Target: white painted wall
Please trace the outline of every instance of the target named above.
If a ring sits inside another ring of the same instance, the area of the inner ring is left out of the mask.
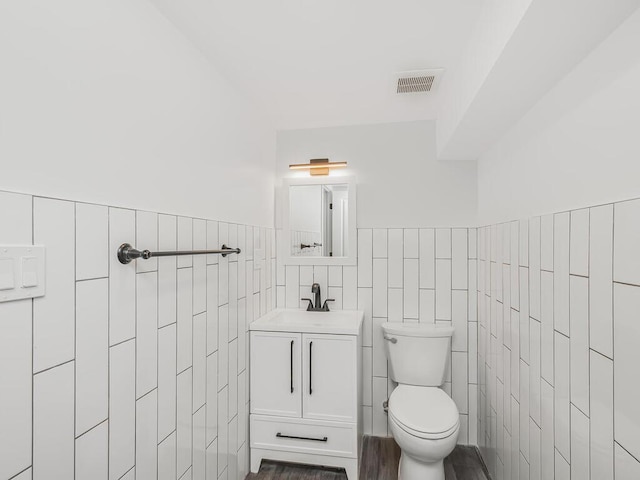
[[[299,175],[308,176],[308,173],[293,173],[287,168],[290,163],[305,163],[312,158],[328,158],[334,161],[347,161],[349,167],[331,175],[355,175],[357,180],[357,223],[360,228],[389,228],[394,227],[411,228],[429,226],[463,226],[474,225],[476,220],[476,162],[441,162],[436,160],[435,135],[435,123],[430,121],[414,122],[301,130],[279,131],[277,138],[277,174],[279,179]]]
[[[152,210],[259,225],[272,225],[275,133],[261,115],[231,86],[188,40],[171,25],[148,0],[62,0],[54,2],[39,0],[1,1],[0,5],[0,189]]]
[[[640,82],[640,11],[637,11],[620,27],[555,87],[486,154],[480,159],[478,167],[479,209],[480,224],[485,224],[606,203],[640,196],[640,141],[638,135],[640,100],[638,89]]]

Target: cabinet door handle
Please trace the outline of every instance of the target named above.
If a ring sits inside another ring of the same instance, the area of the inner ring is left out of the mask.
[[[291,340],[290,347],[290,390],[292,394],[294,391],[293,369],[294,367],[293,362],[294,364],[294,340]]]
[[[313,344],[312,340],[309,344],[309,395],[312,395],[312,346]]]
[[[285,438],[292,439],[305,440],[322,442],[326,442],[328,441],[328,437],[317,438],[309,437],[295,436],[285,435],[279,432],[276,435],[277,438]]]

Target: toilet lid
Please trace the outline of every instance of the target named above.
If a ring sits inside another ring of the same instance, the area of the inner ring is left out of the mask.
[[[389,400],[389,414],[397,422],[399,426],[413,434],[426,438],[437,437],[441,438],[449,435],[459,426],[459,412],[453,400],[440,388],[403,385],[399,385],[393,392]]]

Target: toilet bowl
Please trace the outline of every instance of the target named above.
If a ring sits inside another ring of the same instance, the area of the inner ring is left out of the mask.
[[[391,433],[401,449],[401,456],[398,474],[399,480],[445,480],[443,459],[455,449],[460,428],[459,412],[455,403],[440,387],[444,382],[444,376],[448,359],[450,355],[451,338],[454,331],[453,327],[430,324],[387,323],[382,324],[383,335],[390,368],[390,378],[399,384],[389,398],[388,410]]]
[[[392,394],[389,400],[389,423],[392,434],[401,449],[401,457],[398,475],[399,480],[444,480],[443,459],[452,452],[456,445],[460,427],[458,410],[452,399],[440,388],[432,387],[399,385]]]

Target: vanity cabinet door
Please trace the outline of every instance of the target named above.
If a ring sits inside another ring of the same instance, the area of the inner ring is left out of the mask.
[[[357,337],[345,335],[303,334],[303,418],[344,422],[357,422],[358,360],[358,348]]]
[[[298,333],[252,331],[250,339],[250,372],[251,414],[273,415],[300,418],[302,413],[301,397],[301,346],[302,335]]]

